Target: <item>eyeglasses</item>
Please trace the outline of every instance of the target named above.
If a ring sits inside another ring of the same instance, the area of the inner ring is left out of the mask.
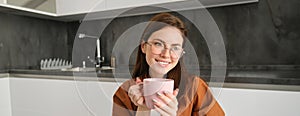
[[[151,46],[151,50],[153,54],[160,54],[164,51],[162,50],[169,49],[170,55],[173,58],[180,58],[185,52],[181,46],[180,45],[176,45],[172,46],[169,48],[167,48],[165,43],[160,41],[154,41],[150,42],[144,42],[147,44]]]

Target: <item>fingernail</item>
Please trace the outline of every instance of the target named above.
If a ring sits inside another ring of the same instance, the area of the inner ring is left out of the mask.
[[[158,101],[154,99],[151,100],[156,103],[158,102]]]
[[[159,96],[161,96],[163,95],[159,92],[157,92],[158,97]]]
[[[164,91],[165,94],[170,94],[170,92],[168,91]]]

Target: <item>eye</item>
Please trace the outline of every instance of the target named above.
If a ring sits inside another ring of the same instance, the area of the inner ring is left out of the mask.
[[[173,51],[180,51],[182,48],[179,46],[174,46],[170,49]]]
[[[153,44],[158,47],[163,47],[164,46],[163,43],[159,42],[154,42]]]

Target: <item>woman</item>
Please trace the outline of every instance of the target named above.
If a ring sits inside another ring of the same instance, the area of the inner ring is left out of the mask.
[[[212,95],[207,85],[200,77],[189,75],[185,70],[182,59],[184,53],[183,49],[187,33],[184,23],[178,18],[168,13],[162,13],[153,17],[144,32],[140,44],[137,55],[136,64],[133,71],[133,78],[123,83],[116,92],[113,97],[114,104],[113,105],[113,115],[118,115],[122,116],[131,115],[150,115],[151,109],[147,108],[145,104],[145,100],[143,96],[142,89],[143,79],[148,78],[166,78],[174,80],[174,87],[175,89],[173,93],[158,94],[159,98],[167,105],[162,105],[162,103],[155,101],[155,111],[164,116],[169,115],[173,116],[178,115],[184,116],[195,115],[202,115],[217,116],[224,115],[223,111]]]

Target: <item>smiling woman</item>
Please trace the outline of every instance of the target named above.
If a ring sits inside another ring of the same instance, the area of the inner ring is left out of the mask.
[[[154,16],[150,21],[143,34],[138,50],[135,67],[134,67],[132,79],[125,82],[118,88],[113,97],[114,104],[113,105],[113,115],[149,115],[152,113],[158,113],[163,116],[168,115],[174,116],[177,115],[199,115],[220,116],[224,115],[224,112],[218,103],[217,103],[207,85],[200,77],[188,74],[183,64],[184,45],[187,38],[187,31],[183,22],[178,18],[168,13],[162,13]],[[153,99],[154,105],[154,110],[152,110],[145,105],[145,97],[143,93],[143,80],[147,78],[165,78],[174,80],[174,88],[173,93],[165,92],[162,93],[158,92],[156,93],[159,99]]]
[[[179,55],[182,54],[182,50],[183,38],[177,28],[169,26],[167,26],[155,32],[149,37],[148,42],[142,42],[142,46],[141,44],[143,54],[146,54],[146,60],[149,66],[151,71],[149,72],[151,77],[154,77],[163,78],[166,73],[175,67],[178,62],[179,58]],[[167,46],[166,42],[167,43],[169,44]]]

